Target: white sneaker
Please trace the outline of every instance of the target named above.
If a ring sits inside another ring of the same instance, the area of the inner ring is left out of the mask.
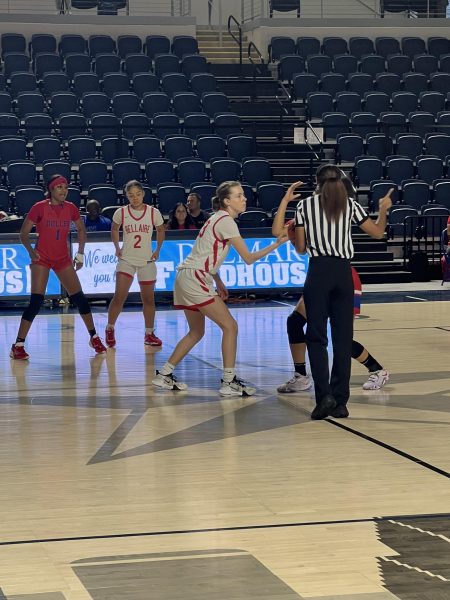
[[[186,390],[188,386],[184,383],[178,382],[176,378],[172,374],[166,375],[161,374],[160,372],[156,371],[156,375],[153,379],[152,382],[155,386],[166,389],[171,390],[180,390],[178,391]]]
[[[226,382],[223,380],[221,380],[221,387],[219,391],[220,395],[225,396],[251,396],[256,392],[256,388],[249,386],[235,376],[231,382]]]
[[[295,373],[292,378],[285,383],[278,387],[277,390],[280,393],[293,393],[302,391],[306,390],[310,388],[312,384],[312,379],[308,376],[304,376],[298,373]]]
[[[389,372],[384,369],[371,373],[367,381],[362,386],[364,390],[378,390],[382,388],[389,380]]]

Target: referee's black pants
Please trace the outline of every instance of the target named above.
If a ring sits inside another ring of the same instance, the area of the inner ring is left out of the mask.
[[[316,403],[319,404],[326,395],[332,395],[338,405],[345,405],[349,399],[350,389],[351,355],[353,332],[353,312],[354,292],[350,262],[346,259],[325,256],[311,258],[304,287],[304,293],[307,321],[306,341],[315,391]],[[330,322],[333,351],[333,364],[330,378],[329,372],[327,326],[328,317]]]

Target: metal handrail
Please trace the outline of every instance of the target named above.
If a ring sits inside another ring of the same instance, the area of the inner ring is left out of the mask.
[[[378,11],[374,8],[373,8],[361,0],[356,0],[359,4],[373,13],[375,17],[381,17],[381,12]]]
[[[223,35],[222,31],[223,27],[222,0],[218,0],[218,9],[214,4],[214,0],[208,0],[208,23],[211,27],[211,15],[213,10],[218,13],[219,27],[219,44],[221,48],[223,44]]]
[[[242,26],[233,15],[230,15],[227,24],[227,28],[228,32],[238,45],[239,47],[239,58],[240,72],[242,75],[243,53],[242,30]],[[231,30],[231,23],[233,21],[237,26],[239,35],[238,39]]]
[[[441,236],[442,230],[439,224],[444,217],[434,215],[407,215],[403,221],[404,228],[403,233],[403,265],[406,270],[407,262],[411,255],[415,244],[417,245],[417,250],[420,252],[423,244],[425,253],[431,252],[431,258],[433,263],[440,260],[441,252]],[[429,229],[427,223],[431,222],[431,232]]]

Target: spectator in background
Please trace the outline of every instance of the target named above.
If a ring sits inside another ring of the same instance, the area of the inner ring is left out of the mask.
[[[97,200],[93,199],[87,201],[86,206],[86,213],[88,214],[82,216],[85,226],[87,232],[111,231],[111,220],[106,217],[101,215],[101,209],[100,204]]]
[[[187,200],[187,209],[188,213],[192,219],[197,229],[200,229],[208,219],[209,217],[207,213],[201,209],[201,198],[199,194],[195,193],[189,193]]]
[[[177,203],[169,214],[169,220],[166,226],[166,230],[187,230],[198,229],[192,218],[188,213],[186,207],[182,202]]]

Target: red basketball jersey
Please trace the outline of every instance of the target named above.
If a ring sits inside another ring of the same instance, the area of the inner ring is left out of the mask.
[[[70,230],[71,222],[77,221],[80,217],[79,210],[73,203],[65,201],[60,205],[52,205],[48,198],[33,205],[27,216],[27,218],[35,224],[36,230],[39,235],[38,241],[36,245],[36,250],[41,254],[53,260],[58,260],[69,255],[67,238]]]

